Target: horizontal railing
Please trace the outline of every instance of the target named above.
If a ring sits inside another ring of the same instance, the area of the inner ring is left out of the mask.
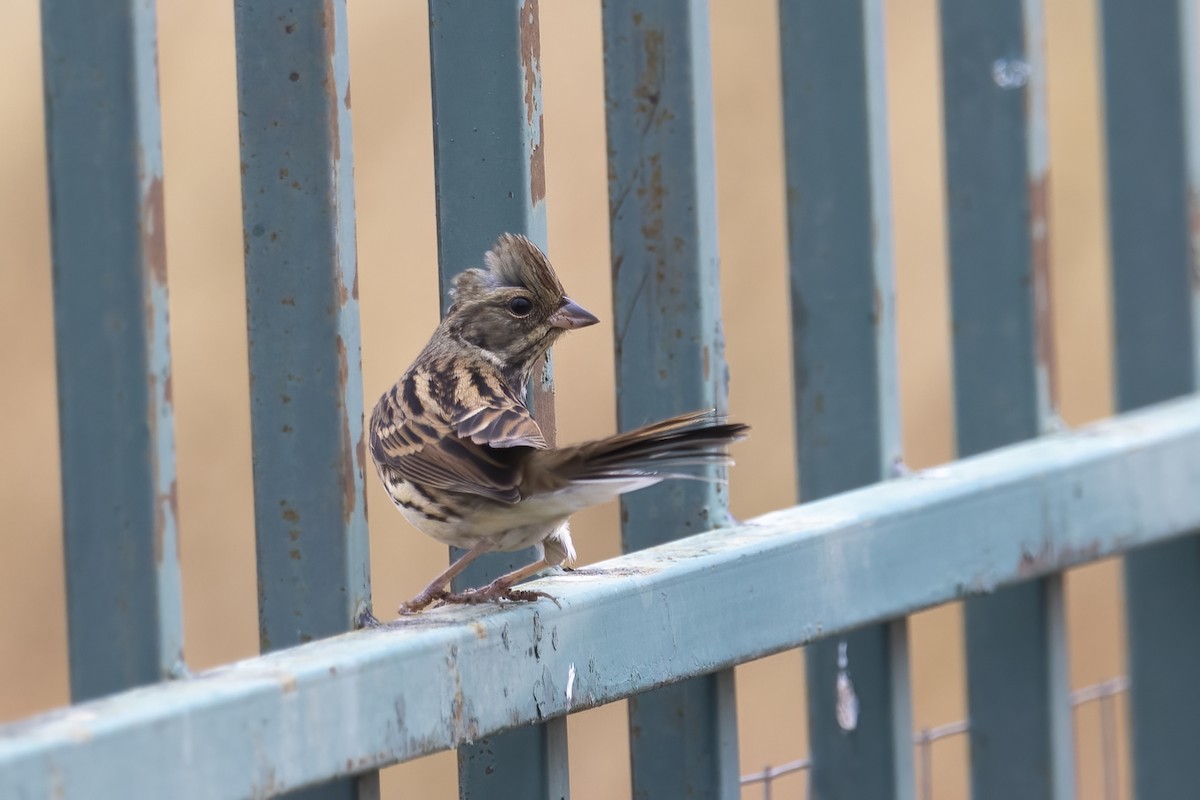
[[[136,689],[0,728],[0,797],[257,797],[377,768],[461,745],[483,736],[590,707],[966,596],[978,595],[1200,529],[1200,397],[1189,397],[1071,432],[1064,432],[638,552],[536,584],[559,600],[500,607],[453,607],[243,661],[190,678]]]

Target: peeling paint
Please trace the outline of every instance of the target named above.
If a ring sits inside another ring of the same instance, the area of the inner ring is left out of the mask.
[[[325,53],[329,60],[328,71],[322,81],[328,96],[327,108],[329,136],[334,163],[340,161],[341,151],[338,99],[336,91],[334,62],[337,56],[337,27],[334,0],[323,0],[321,24],[325,38]]]
[[[529,163],[530,205],[536,205],[544,199],[546,194],[545,175],[545,132],[542,108],[542,86],[540,56],[540,24],[538,0],[525,0],[518,14],[519,53],[524,86],[523,99],[525,110],[525,124]]]
[[[160,286],[165,287],[167,283],[163,189],[162,178],[157,176],[151,179],[143,197],[141,219],[141,232],[144,256],[152,278]]]

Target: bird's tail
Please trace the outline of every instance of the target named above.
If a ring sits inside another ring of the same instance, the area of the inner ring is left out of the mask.
[[[553,467],[556,473],[569,480],[619,480],[642,477],[673,478],[705,478],[687,469],[710,466],[727,466],[733,463],[726,450],[729,444],[747,438],[749,425],[732,423],[711,410],[688,413],[599,440],[547,452],[557,463]]]

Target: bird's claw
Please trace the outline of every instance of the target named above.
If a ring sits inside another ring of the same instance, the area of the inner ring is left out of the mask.
[[[451,596],[449,592],[444,589],[434,592],[424,591],[409,601],[401,605],[398,611],[400,615],[405,616],[415,614],[426,608],[435,602],[440,601],[444,602]]]
[[[556,606],[562,607],[556,598],[546,592],[537,590],[519,589],[510,586],[491,584],[484,587],[447,595],[441,598],[445,604],[478,604],[507,601],[516,602],[531,602],[544,598],[554,602]]]

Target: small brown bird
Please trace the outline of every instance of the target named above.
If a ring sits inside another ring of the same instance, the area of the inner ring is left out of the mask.
[[[487,269],[469,269],[455,278],[450,310],[412,365],[376,405],[370,423],[370,452],[385,488],[405,518],[420,531],[445,544],[468,551],[399,611],[410,614],[436,601],[467,602],[534,599],[545,594],[514,589],[513,585],[541,570],[575,560],[567,520],[572,513],[668,478],[693,477],[679,468],[731,464],[724,446],[745,437],[748,428],[705,411],[690,413],[601,440],[551,450],[524,402],[525,388],[534,366],[563,332],[596,324],[599,320],[568,297],[544,253],[523,236],[505,234],[484,257]],[[489,551],[514,551],[536,545],[543,557],[478,589],[450,596],[447,586],[476,556]]]

